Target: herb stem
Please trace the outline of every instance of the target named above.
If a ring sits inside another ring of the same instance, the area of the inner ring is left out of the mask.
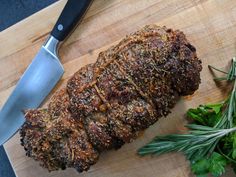
[[[208,68],[213,69],[222,73],[227,74],[229,74],[227,72],[214,67],[215,66],[209,65],[208,64]]]
[[[229,155],[224,154],[218,145],[217,144],[217,149],[221,155],[222,155],[227,159],[232,162],[236,164],[236,161],[228,156]]]
[[[227,80],[227,77],[217,77],[213,78],[213,80],[218,81]]]

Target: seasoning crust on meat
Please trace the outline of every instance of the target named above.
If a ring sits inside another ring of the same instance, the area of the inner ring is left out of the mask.
[[[119,148],[125,143],[129,143],[137,137],[138,133],[156,122],[159,118],[168,114],[180,96],[192,94],[197,90],[200,83],[201,62],[197,57],[195,47],[190,44],[183,33],[183,32],[153,25],[149,25],[136,32],[127,36],[118,44],[99,54],[96,63],[87,65],[82,68],[73,75],[69,80],[66,88],[56,93],[50,102],[47,109],[37,109],[24,111],[26,120],[20,131],[21,137],[21,142],[26,151],[26,155],[33,158],[50,171],[72,167],[79,172],[88,170],[90,166],[96,163],[101,152],[106,150]]]

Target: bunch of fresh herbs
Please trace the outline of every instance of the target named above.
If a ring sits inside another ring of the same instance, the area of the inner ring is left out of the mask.
[[[236,174],[236,81],[236,58],[233,58],[229,72],[222,71],[212,66],[209,66],[210,69],[218,71],[226,75],[224,77],[218,78],[214,78],[214,80],[219,81],[225,80],[234,84],[231,92],[225,101],[215,104],[201,105],[195,109],[190,109],[186,112],[188,117],[194,120],[192,124],[186,125],[188,132],[184,134],[174,134],[163,136],[158,136],[146,145],[138,150],[138,154],[141,155],[155,154],[157,155],[170,152],[183,152],[186,156],[188,160],[190,160],[192,172],[198,176],[196,177],[206,177],[210,172],[215,177],[221,176],[225,171],[225,167],[228,165],[232,167]]]

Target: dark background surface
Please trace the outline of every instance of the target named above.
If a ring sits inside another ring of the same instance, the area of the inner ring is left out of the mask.
[[[21,20],[40,10],[45,7],[57,1],[58,0],[0,0],[0,31],[1,31],[7,28]]]
[[[1,31],[11,26],[25,18],[38,11],[57,1],[58,0],[0,0],[0,31]],[[15,177],[15,175],[13,171],[9,161],[6,155],[4,148],[0,146],[0,177]]]

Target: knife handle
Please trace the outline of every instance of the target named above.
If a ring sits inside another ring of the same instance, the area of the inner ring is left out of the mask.
[[[92,1],[93,0],[68,0],[58,20],[51,33],[51,35],[57,39],[57,40],[62,41],[66,38],[78,23],[82,18]]]

